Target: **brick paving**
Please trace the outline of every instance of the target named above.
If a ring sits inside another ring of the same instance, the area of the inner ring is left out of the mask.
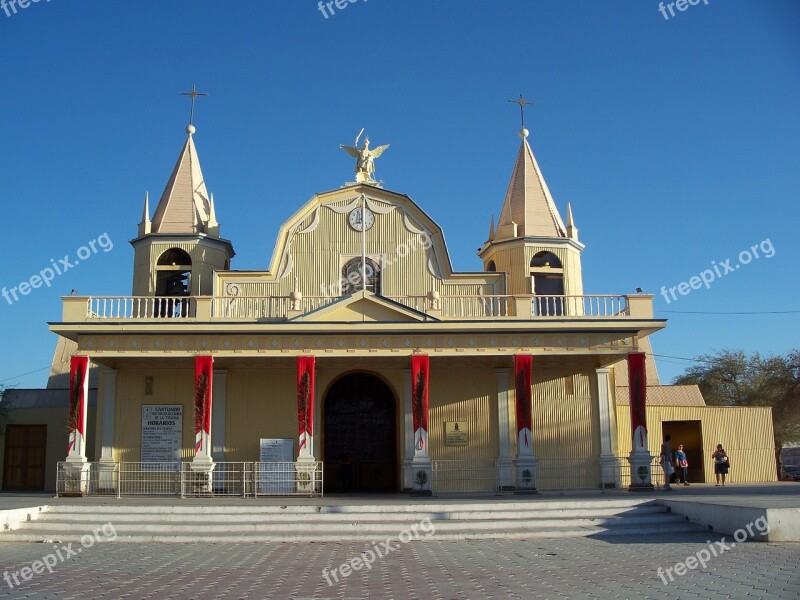
[[[252,544],[151,544],[99,543],[68,559],[12,589],[0,580],[0,598],[55,599],[257,599],[278,600],[329,599],[423,599],[428,600],[669,598],[715,600],[720,599],[800,599],[800,544],[740,543],[709,561],[706,568],[692,570],[665,586],[656,569],[665,569],[708,547],[706,541],[722,540],[720,535],[711,538],[706,534],[678,534],[653,540],[644,536],[541,540],[438,541],[434,538],[403,544],[393,539],[393,550],[383,558],[377,558],[370,569],[357,570],[329,586],[322,573],[323,568],[333,569],[375,546],[364,542]],[[0,543],[0,573],[16,571],[62,546],[58,544]]]

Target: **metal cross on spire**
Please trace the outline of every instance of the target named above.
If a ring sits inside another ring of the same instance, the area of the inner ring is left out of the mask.
[[[208,96],[208,94],[206,93],[197,92],[195,84],[190,92],[180,92],[180,95],[191,96],[191,101],[190,118],[189,125],[193,125],[193,116],[195,104],[195,101],[198,96]]]
[[[534,105],[534,103],[528,101],[524,98],[521,93],[518,99],[511,99],[507,102],[518,104],[520,108],[522,129],[526,128],[525,127],[524,120],[524,107],[528,105]]]

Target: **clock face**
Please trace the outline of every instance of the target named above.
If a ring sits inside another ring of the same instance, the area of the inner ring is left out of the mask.
[[[368,230],[374,225],[374,214],[367,208],[359,207],[350,212],[348,219],[350,225],[355,231]],[[364,217],[364,221],[362,226],[362,210]]]

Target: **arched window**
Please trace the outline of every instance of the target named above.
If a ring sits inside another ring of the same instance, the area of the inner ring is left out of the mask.
[[[561,261],[554,253],[547,251],[542,251],[533,256],[530,263],[530,274],[532,282],[532,293],[537,296],[545,296],[546,298],[534,298],[534,309],[536,314],[553,316],[564,315],[565,302],[563,298],[556,298],[564,296],[564,271]]]
[[[376,294],[380,294],[381,286],[380,267],[376,262],[369,258],[366,259],[366,285],[362,285],[362,257],[356,257],[346,262],[342,268],[341,273],[341,295],[348,295],[359,291],[363,288]]]
[[[496,265],[494,261],[490,260],[487,265],[487,271],[490,272],[496,272]]]
[[[156,265],[156,297],[185,297],[191,295],[191,282],[192,260],[188,253],[181,249],[173,248],[164,252],[158,259]],[[172,301],[156,300],[155,312],[157,316],[165,317],[186,316],[189,306],[188,301]]]

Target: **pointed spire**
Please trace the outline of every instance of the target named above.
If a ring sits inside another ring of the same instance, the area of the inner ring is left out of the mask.
[[[494,215],[492,215],[491,220],[489,232],[488,240],[491,241],[494,239],[495,233],[495,222]]]
[[[529,132],[523,127],[519,133],[522,140],[500,217],[500,224],[496,233],[496,238],[503,239],[518,237],[567,237],[566,229],[536,160],[527,139]]]
[[[208,224],[207,225],[207,233],[212,236],[219,237],[220,231],[220,225],[216,219],[214,196],[211,192],[209,205],[210,207]]]
[[[139,236],[147,235],[151,233],[151,228],[152,224],[149,217],[149,192],[146,192],[143,210],[142,219],[139,224],[138,231]]]
[[[568,238],[578,241],[578,228],[574,225],[574,221],[571,206],[571,205],[568,201],[567,208],[567,222],[566,233]]]
[[[196,128],[190,124],[186,129],[187,139],[156,209],[152,224],[152,233],[206,233],[210,215],[210,203],[193,138]]]

